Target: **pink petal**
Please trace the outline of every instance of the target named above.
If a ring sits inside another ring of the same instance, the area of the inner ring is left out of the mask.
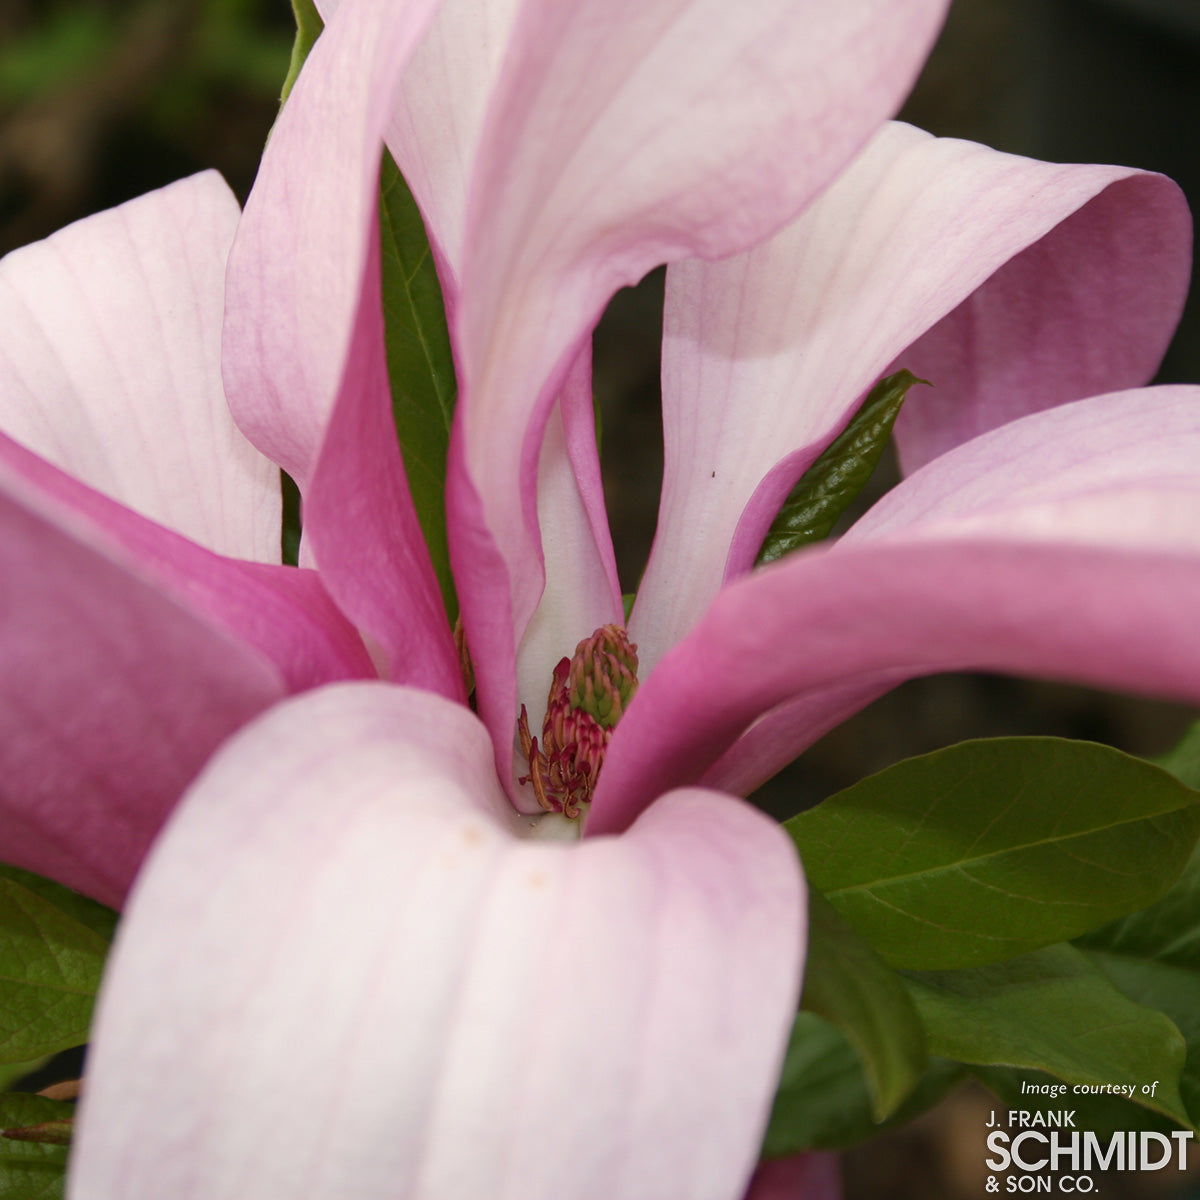
[[[507,747],[515,714],[514,651],[542,595],[544,574],[537,518],[537,473],[541,435],[548,414],[606,299],[657,263],[689,255],[720,256],[745,248],[788,220],[829,181],[903,95],[945,8],[935,0],[847,3],[843,0],[768,0],[732,7],[721,0],[593,0],[565,5],[553,0],[527,0],[520,8],[488,108],[467,201],[455,329],[460,389],[457,448],[451,469],[468,477],[449,489],[452,548],[481,705],[498,747]],[[507,626],[496,609],[504,592]]]
[[[457,295],[467,195],[491,92],[504,56],[520,0],[442,0],[429,28],[404,71],[397,102],[387,133],[387,143],[416,199],[424,217],[448,306],[453,308]],[[317,7],[327,22],[340,6],[340,0],[319,0]]]
[[[723,781],[761,782],[828,728],[827,720],[913,676],[963,668],[1021,673],[1192,701],[1200,700],[1200,634],[1195,621],[1200,588],[1200,388],[1175,387],[1121,393],[1035,414],[954,450],[902,484],[841,543],[799,554],[726,588],[692,632],[665,656],[641,688],[613,738],[591,814],[593,830],[618,829],[662,789],[699,779],[755,720],[784,703],[789,738],[758,739],[759,756],[734,752],[717,768]]]
[[[398,6],[386,0],[354,0],[341,5],[316,43],[273,130],[230,255],[224,346],[225,383],[235,418],[254,444],[306,486],[347,370],[364,287],[372,229],[376,227],[378,175],[383,135],[401,74],[436,5],[436,0],[418,0]]]
[[[0,427],[19,442],[109,496],[221,554],[279,563],[280,494],[278,470],[248,443],[231,421],[220,378],[220,339],[226,259],[239,217],[237,202],[220,176],[208,171],[72,225],[42,242],[14,251],[0,263]]]
[[[841,1196],[839,1160],[836,1154],[824,1152],[801,1154],[789,1158],[767,1160],[761,1163],[754,1176],[745,1200],[840,1200]]]
[[[333,605],[315,572],[221,557],[102,496],[0,435],[0,478],[57,522],[69,526],[88,543],[106,544],[132,575],[157,587],[193,613],[195,617],[265,655],[279,671],[290,692],[338,679],[372,677],[376,674],[359,634]]]
[[[466,700],[459,657],[409,489],[394,426],[384,347],[378,232],[374,232],[348,365],[306,496],[304,512],[307,545],[320,567],[322,580],[344,612],[383,651],[387,678],[429,688],[451,699]]]
[[[73,1197],[330,1198],[490,1197],[496,1200],[740,1199],[752,1169],[797,997],[803,899],[795,853],[779,827],[732,799],[702,792],[676,793],[653,807],[626,837],[564,844],[515,838],[485,729],[463,708],[409,689],[358,685],[325,690],[279,708],[228,746],[193,790],[139,883],[103,993],[72,1173]]]
[[[395,437],[383,346],[377,214],[378,175],[383,133],[404,67],[435,6],[432,0],[400,5],[360,0],[340,6],[314,47],[272,134],[231,255],[225,343],[226,382],[235,417],[253,441],[295,475],[304,494],[308,547],[333,597],[381,648],[388,674],[455,696],[463,692],[459,665],[435,577],[410,497]]]
[[[0,741],[0,859],[55,878],[110,905],[119,905],[152,839],[176,799],[215,746],[239,726],[285,693],[281,675],[260,653],[202,620],[150,580],[131,571],[118,548],[6,468],[0,470]]]
[[[443,0],[432,24],[405,73],[399,100],[386,139],[423,213],[449,303],[454,306],[462,257],[467,199],[491,93],[505,55],[520,0]]]
[[[586,353],[573,370],[551,415],[541,445],[538,479],[538,514],[547,583],[516,655],[518,702],[526,705],[534,728],[539,730],[553,671],[562,657],[571,655],[578,642],[606,624],[625,620],[606,514],[597,452],[591,386],[590,353]],[[501,743],[511,743],[511,730],[506,730]]]
[[[844,425],[866,390],[894,364],[908,367],[936,386],[913,390],[907,402],[905,454],[921,458],[1031,411],[1098,392],[1142,384],[1154,371],[1176,322],[1186,292],[1190,222],[1179,190],[1165,178],[1121,168],[1044,164],[893,124],[886,127],[835,184],[792,225],[746,255],[720,262],[675,263],[668,273],[663,366],[665,473],[658,532],[630,628],[649,667],[697,621],[723,582],[751,568],[767,529],[796,480]]]
[[[1182,195],[1161,176],[1131,174],[1102,191],[1097,198],[1001,270],[903,355],[911,370],[937,384],[899,416],[896,433],[902,467],[908,473],[958,444],[1025,414],[1087,396],[1146,383],[1154,376],[1177,324],[1188,289],[1192,238],[1191,221]]]

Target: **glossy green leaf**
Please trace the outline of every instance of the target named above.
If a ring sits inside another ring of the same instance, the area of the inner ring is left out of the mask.
[[[297,28],[289,69],[281,93],[281,101],[286,101],[308,54],[323,28],[323,22],[313,0],[291,0]]]
[[[1032,1111],[1074,1110],[1074,1126],[1106,1138],[1119,1131],[1150,1130],[1168,1134],[1181,1126],[1162,1114],[1114,1095],[1075,1094],[1071,1089],[1074,1085],[1064,1083],[1048,1073],[1007,1067],[977,1067],[970,1071],[995,1094],[1003,1105],[1011,1109]],[[1055,1094],[1041,1089],[1056,1086],[1067,1090]]]
[[[63,1194],[68,1147],[60,1142],[31,1141],[0,1135],[0,1200],[58,1200]],[[6,1131],[26,1129],[70,1120],[74,1114],[74,1104],[53,1101],[37,1096],[18,1093],[0,1094],[0,1130]]]
[[[1011,738],[966,742],[891,766],[787,822],[811,881],[890,965],[915,969],[946,969],[994,962],[1075,936],[1161,898],[1181,871],[1200,832],[1198,795],[1160,768],[1100,745],[1046,738]]]
[[[1200,788],[1200,721],[1191,726],[1179,743],[1169,753],[1154,761],[1190,787]]]
[[[449,435],[456,397],[455,374],[443,298],[422,218],[411,193],[390,155],[385,151],[382,165],[380,207],[383,291],[388,367],[394,415],[411,492],[451,620],[458,614],[447,544],[444,491]]]
[[[924,1031],[901,977],[891,970],[837,913],[819,892],[809,889],[809,938],[802,1007],[832,1022],[846,1036],[858,1054],[870,1086],[873,1118],[878,1121],[891,1114],[918,1083],[927,1065]]]
[[[842,514],[869,481],[885,449],[906,394],[912,385],[924,382],[905,369],[881,380],[870,392],[845,429],[813,463],[797,483],[768,531],[757,559],[758,564],[771,562],[803,546],[827,538]]]
[[[1188,1051],[1180,1081],[1180,1092],[1194,1126],[1200,1122],[1200,852],[1196,852],[1174,887],[1156,904],[1084,936],[1077,943],[1090,960],[1130,999],[1163,1012],[1175,1023],[1186,1040]]]
[[[1065,944],[1045,948],[1002,963],[960,971],[907,974],[912,998],[925,1025],[931,1053],[962,1063],[1021,1067],[1044,1071],[1072,1085],[1123,1085],[1134,1088],[1133,1100],[1187,1124],[1188,1117],[1177,1087],[1187,1050],[1181,1032],[1163,1014],[1135,1003],[1113,986],[1080,950]],[[1159,1085],[1153,1098],[1141,1092],[1140,1084],[1157,1080]]]
[[[871,1089],[853,1046],[831,1023],[813,1013],[801,1011],[795,1022],[763,1148],[766,1157],[779,1157],[812,1149],[842,1149],[873,1137],[908,1120],[931,1106],[965,1075],[959,1065],[935,1059],[903,1104],[884,1122],[875,1121]]]
[[[85,1043],[93,1006],[117,915],[98,904],[52,882],[11,867],[0,867],[0,1063],[24,1064],[39,1057]]]

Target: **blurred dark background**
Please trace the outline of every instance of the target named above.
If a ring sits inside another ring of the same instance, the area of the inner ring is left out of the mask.
[[[274,115],[290,49],[292,24],[289,0],[0,0],[0,253],[46,235],[63,224],[205,167],[217,167],[244,201]],[[983,141],[1003,150],[1061,161],[1108,161],[1159,170],[1179,181],[1196,206],[1200,177],[1200,0],[955,0],[947,26],[903,117],[936,133]],[[1097,739],[1139,754],[1159,754],[1175,741],[1193,714],[1179,708],[1074,688],[993,677],[958,676],[911,682],[829,736],[765,790],[762,802],[780,813],[794,812],[890,762],[971,736],[1040,733]],[[611,515],[626,589],[634,588],[651,541],[661,468],[657,381],[663,276],[659,272],[615,299],[596,337],[596,388],[604,413],[605,468]],[[961,1092],[906,1130],[845,1158],[848,1200],[956,1200],[983,1195],[983,1123],[994,1102],[983,1090]],[[1196,1174],[1107,1176],[1100,1187],[1107,1199],[1200,1196]],[[1194,296],[1161,374],[1163,381],[1200,381],[1200,305]]]
[[[294,27],[289,0],[0,0],[0,253],[47,235],[59,226],[206,167],[217,167],[244,201],[254,177],[264,140],[277,110],[280,87],[287,70]]]

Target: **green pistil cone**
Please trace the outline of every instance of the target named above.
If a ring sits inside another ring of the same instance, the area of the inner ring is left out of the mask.
[[[585,712],[603,728],[610,729],[616,725],[637,688],[637,652],[622,626],[606,625],[579,643],[571,663],[568,686],[569,700],[572,708]]]

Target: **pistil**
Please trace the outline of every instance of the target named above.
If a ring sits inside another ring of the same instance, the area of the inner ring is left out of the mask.
[[[562,658],[554,669],[540,742],[530,734],[527,710],[523,704],[517,726],[522,749],[531,770],[519,782],[531,783],[540,806],[545,810],[577,820],[591,800],[612,732],[636,691],[638,661],[636,649],[621,626],[611,624],[600,628],[579,643],[572,658]]]

